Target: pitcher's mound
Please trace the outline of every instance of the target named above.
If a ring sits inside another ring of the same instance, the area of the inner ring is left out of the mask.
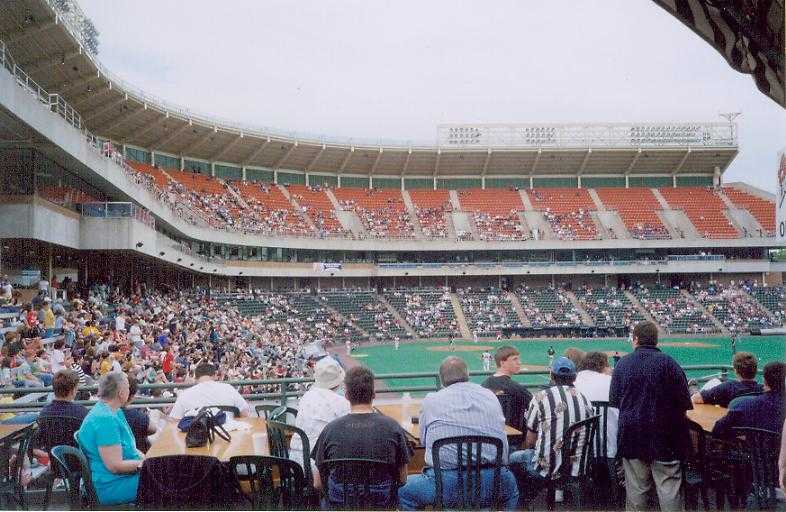
[[[484,345],[458,345],[458,344],[453,347],[453,351],[449,345],[442,345],[429,347],[426,349],[430,351],[445,352],[452,352],[450,351],[461,352],[488,351],[493,351],[495,347]]]
[[[658,343],[658,346],[675,347],[680,347],[703,348],[716,348],[720,345],[715,344],[711,344],[703,342],[686,341],[684,342],[666,342]]]

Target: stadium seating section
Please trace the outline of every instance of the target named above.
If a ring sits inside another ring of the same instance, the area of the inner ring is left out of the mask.
[[[239,181],[229,182],[203,174],[158,168],[145,164],[132,162],[132,168],[141,179],[159,192],[159,197],[197,213],[207,225],[220,229],[230,228],[245,232],[284,236],[357,236],[343,227],[326,189],[301,185],[286,185],[296,205],[286,197],[279,185]],[[415,219],[411,218],[399,189],[344,188],[332,189],[340,209],[354,211],[368,238],[415,238],[417,223],[424,238],[445,238],[454,236],[472,240],[473,233],[454,233],[449,213],[454,210],[448,190],[417,189],[408,191],[414,207]],[[702,238],[723,239],[774,234],[775,203],[735,187],[724,187],[723,192],[733,204],[750,212],[763,228],[764,233],[742,233],[735,228],[727,214],[727,206],[715,189],[698,187],[658,188],[670,208],[684,211]],[[469,214],[475,239],[485,241],[529,240],[533,235],[522,214],[525,208],[519,191],[510,189],[465,189],[457,192],[461,210]],[[593,213],[598,209],[588,189],[540,188],[524,190],[534,209],[543,213],[557,240],[595,240],[601,237]],[[603,207],[617,212],[632,237],[644,240],[670,239],[669,232],[657,212],[663,208],[650,188],[595,188]],[[95,200],[84,193],[58,187],[40,187],[39,194],[59,204],[71,204]]]
[[[594,240],[600,238],[596,226],[590,212],[598,210],[587,189],[574,189],[556,188],[550,189],[542,188],[529,190],[527,192],[534,209],[542,212],[546,218],[556,238],[562,240]]]
[[[522,286],[516,289],[515,293],[521,304],[527,318],[533,327],[572,327],[584,325],[579,311],[573,304],[565,292],[556,288],[531,288],[527,286]]]
[[[326,291],[322,290],[319,295],[320,299],[326,304],[340,313],[358,327],[376,339],[389,340],[395,337],[404,338],[409,337],[407,331],[399,325],[394,316],[383,303],[379,301],[375,292],[371,291],[348,290]]]
[[[670,235],[656,212],[663,208],[649,188],[598,188],[596,191],[601,201],[607,210],[612,210],[616,211],[625,225],[632,238],[645,240],[669,239]]]
[[[606,327],[629,326],[645,319],[636,306],[630,301],[624,292],[615,288],[590,288],[586,287],[575,293],[581,306],[592,318],[596,327]]]
[[[783,286],[776,286],[774,287],[753,287],[750,292],[752,296],[770,312],[778,319],[776,323],[782,325],[786,319],[786,294]]]
[[[444,238],[448,236],[448,227],[445,216],[447,212],[452,210],[448,190],[441,190],[415,189],[408,192],[415,207],[417,218],[424,235],[428,238]]]
[[[482,240],[525,240],[530,238],[530,232],[522,225],[519,212],[525,210],[518,191],[503,189],[466,189],[458,192],[461,209],[472,214],[478,238]]]
[[[478,289],[466,288],[468,289],[456,290],[470,331],[480,336],[495,336],[502,328],[521,327],[521,322],[509,299],[503,291],[494,288]]]
[[[672,334],[704,334],[717,333],[719,330],[708,315],[700,308],[687,299],[678,289],[659,286],[652,287],[640,287],[635,290],[635,295],[644,308],[649,312],[666,332]]]
[[[764,230],[766,235],[773,236],[775,232],[775,204],[771,202],[734,187],[723,187],[723,191],[728,198],[737,206],[748,210],[757,220]]]
[[[386,290],[384,296],[421,338],[441,338],[454,337],[460,335],[451,299],[449,293],[437,288],[407,288]]]
[[[703,238],[726,239],[739,238],[741,235],[733,225],[726,215],[726,205],[713,189],[696,187],[688,188],[660,188],[659,192],[673,209],[680,209],[684,211],[699,233]]]
[[[734,286],[724,286],[711,282],[705,289],[695,289],[692,294],[701,301],[707,311],[722,323],[732,333],[745,334],[749,333],[751,328],[770,328],[774,326],[769,314],[764,308],[741,288]]]

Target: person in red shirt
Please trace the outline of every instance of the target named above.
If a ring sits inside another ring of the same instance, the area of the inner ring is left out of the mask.
[[[168,349],[164,351],[164,355],[162,361],[162,370],[167,377],[167,378],[171,378],[171,373],[174,369],[174,357],[171,351]]]

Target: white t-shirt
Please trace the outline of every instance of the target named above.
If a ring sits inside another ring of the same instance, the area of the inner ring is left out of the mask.
[[[211,380],[207,380],[191,387],[183,391],[179,394],[175,403],[170,413],[170,417],[177,419],[182,418],[187,410],[216,405],[235,406],[240,410],[241,414],[250,415],[251,411],[250,406],[234,387],[228,384]]]
[[[129,332],[129,338],[134,342],[138,342],[141,338],[141,330],[139,326],[140,325],[135,324],[130,327]]]
[[[577,390],[583,394],[591,401],[609,401],[610,387],[612,376],[588,370],[578,372],[574,385]],[[607,441],[608,457],[611,458],[615,457],[617,452],[617,441],[619,410],[615,408],[608,408]]]
[[[350,405],[347,399],[330,390],[313,386],[301,397],[298,406],[298,414],[295,421],[295,426],[303,430],[307,436],[312,450],[320,434],[327,424],[334,420],[350,413]],[[294,460],[303,465],[303,449],[301,440],[299,436],[295,435],[291,437],[290,450],[290,459]]]
[[[65,356],[63,351],[58,349],[54,349],[50,358],[52,373],[56,373],[60,370],[65,369],[64,362]]]
[[[125,318],[122,316],[117,316],[115,320],[115,324],[116,330],[121,331],[125,331]]]

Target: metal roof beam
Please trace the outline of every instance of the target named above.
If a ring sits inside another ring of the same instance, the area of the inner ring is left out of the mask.
[[[96,127],[94,131],[107,133],[119,126],[135,118],[139,115],[147,110],[147,105],[143,104],[132,112],[126,115],[121,115],[116,119],[112,120],[108,125],[100,125]]]
[[[200,147],[212,137],[217,131],[217,127],[215,126],[210,130],[209,130],[180,152],[182,154],[189,154]]]
[[[237,137],[231,141],[225,146],[214,154],[210,156],[208,160],[213,161],[219,160],[240,142],[244,139],[244,135],[241,131]]]
[[[343,173],[347,165],[355,150],[354,146],[352,146],[349,150],[344,158],[341,163],[338,171],[339,173]]]
[[[250,164],[259,157],[266,148],[271,144],[271,140],[269,136],[259,147],[252,149],[252,151],[242,164],[244,167]]]
[[[484,176],[486,175],[491,157],[493,151],[489,148],[486,155],[482,169],[481,175]]]
[[[278,170],[294,150],[294,149],[298,147],[298,141],[295,141],[273,165],[272,168],[274,171]]]
[[[676,175],[677,173],[681,171],[684,165],[691,153],[691,149],[689,146],[681,159],[678,165],[674,170],[671,175]]]
[[[168,144],[192,126],[192,121],[189,119],[184,125],[174,130],[150,148],[153,152]]]
[[[383,153],[383,150],[381,146],[369,172],[370,175],[373,175],[375,172],[379,162]]]
[[[98,107],[98,109],[93,112],[89,115],[84,117],[84,121],[88,122],[100,117],[105,114],[113,110],[117,106],[122,103],[126,101],[125,95],[119,98],[111,101],[104,105]]]
[[[305,169],[305,172],[311,172],[311,171],[316,163],[324,152],[326,148],[326,144],[323,144],[320,149],[314,157],[308,164]]]
[[[579,169],[578,171],[578,175],[582,175],[585,168],[590,157],[592,153],[592,149],[590,148],[589,148],[583,159]]]
[[[133,135],[133,139],[138,140],[143,136],[164,123],[168,118],[168,116],[162,116],[137,132]]]
[[[35,36],[48,30],[57,24],[57,18],[52,18],[47,21],[36,25],[32,27],[24,28],[23,29],[12,33],[3,38],[7,45],[12,45],[24,39]]]
[[[642,153],[642,152],[641,148],[639,148],[628,166],[628,167],[625,173],[626,175],[631,173],[632,172],[635,165],[639,159]]]

